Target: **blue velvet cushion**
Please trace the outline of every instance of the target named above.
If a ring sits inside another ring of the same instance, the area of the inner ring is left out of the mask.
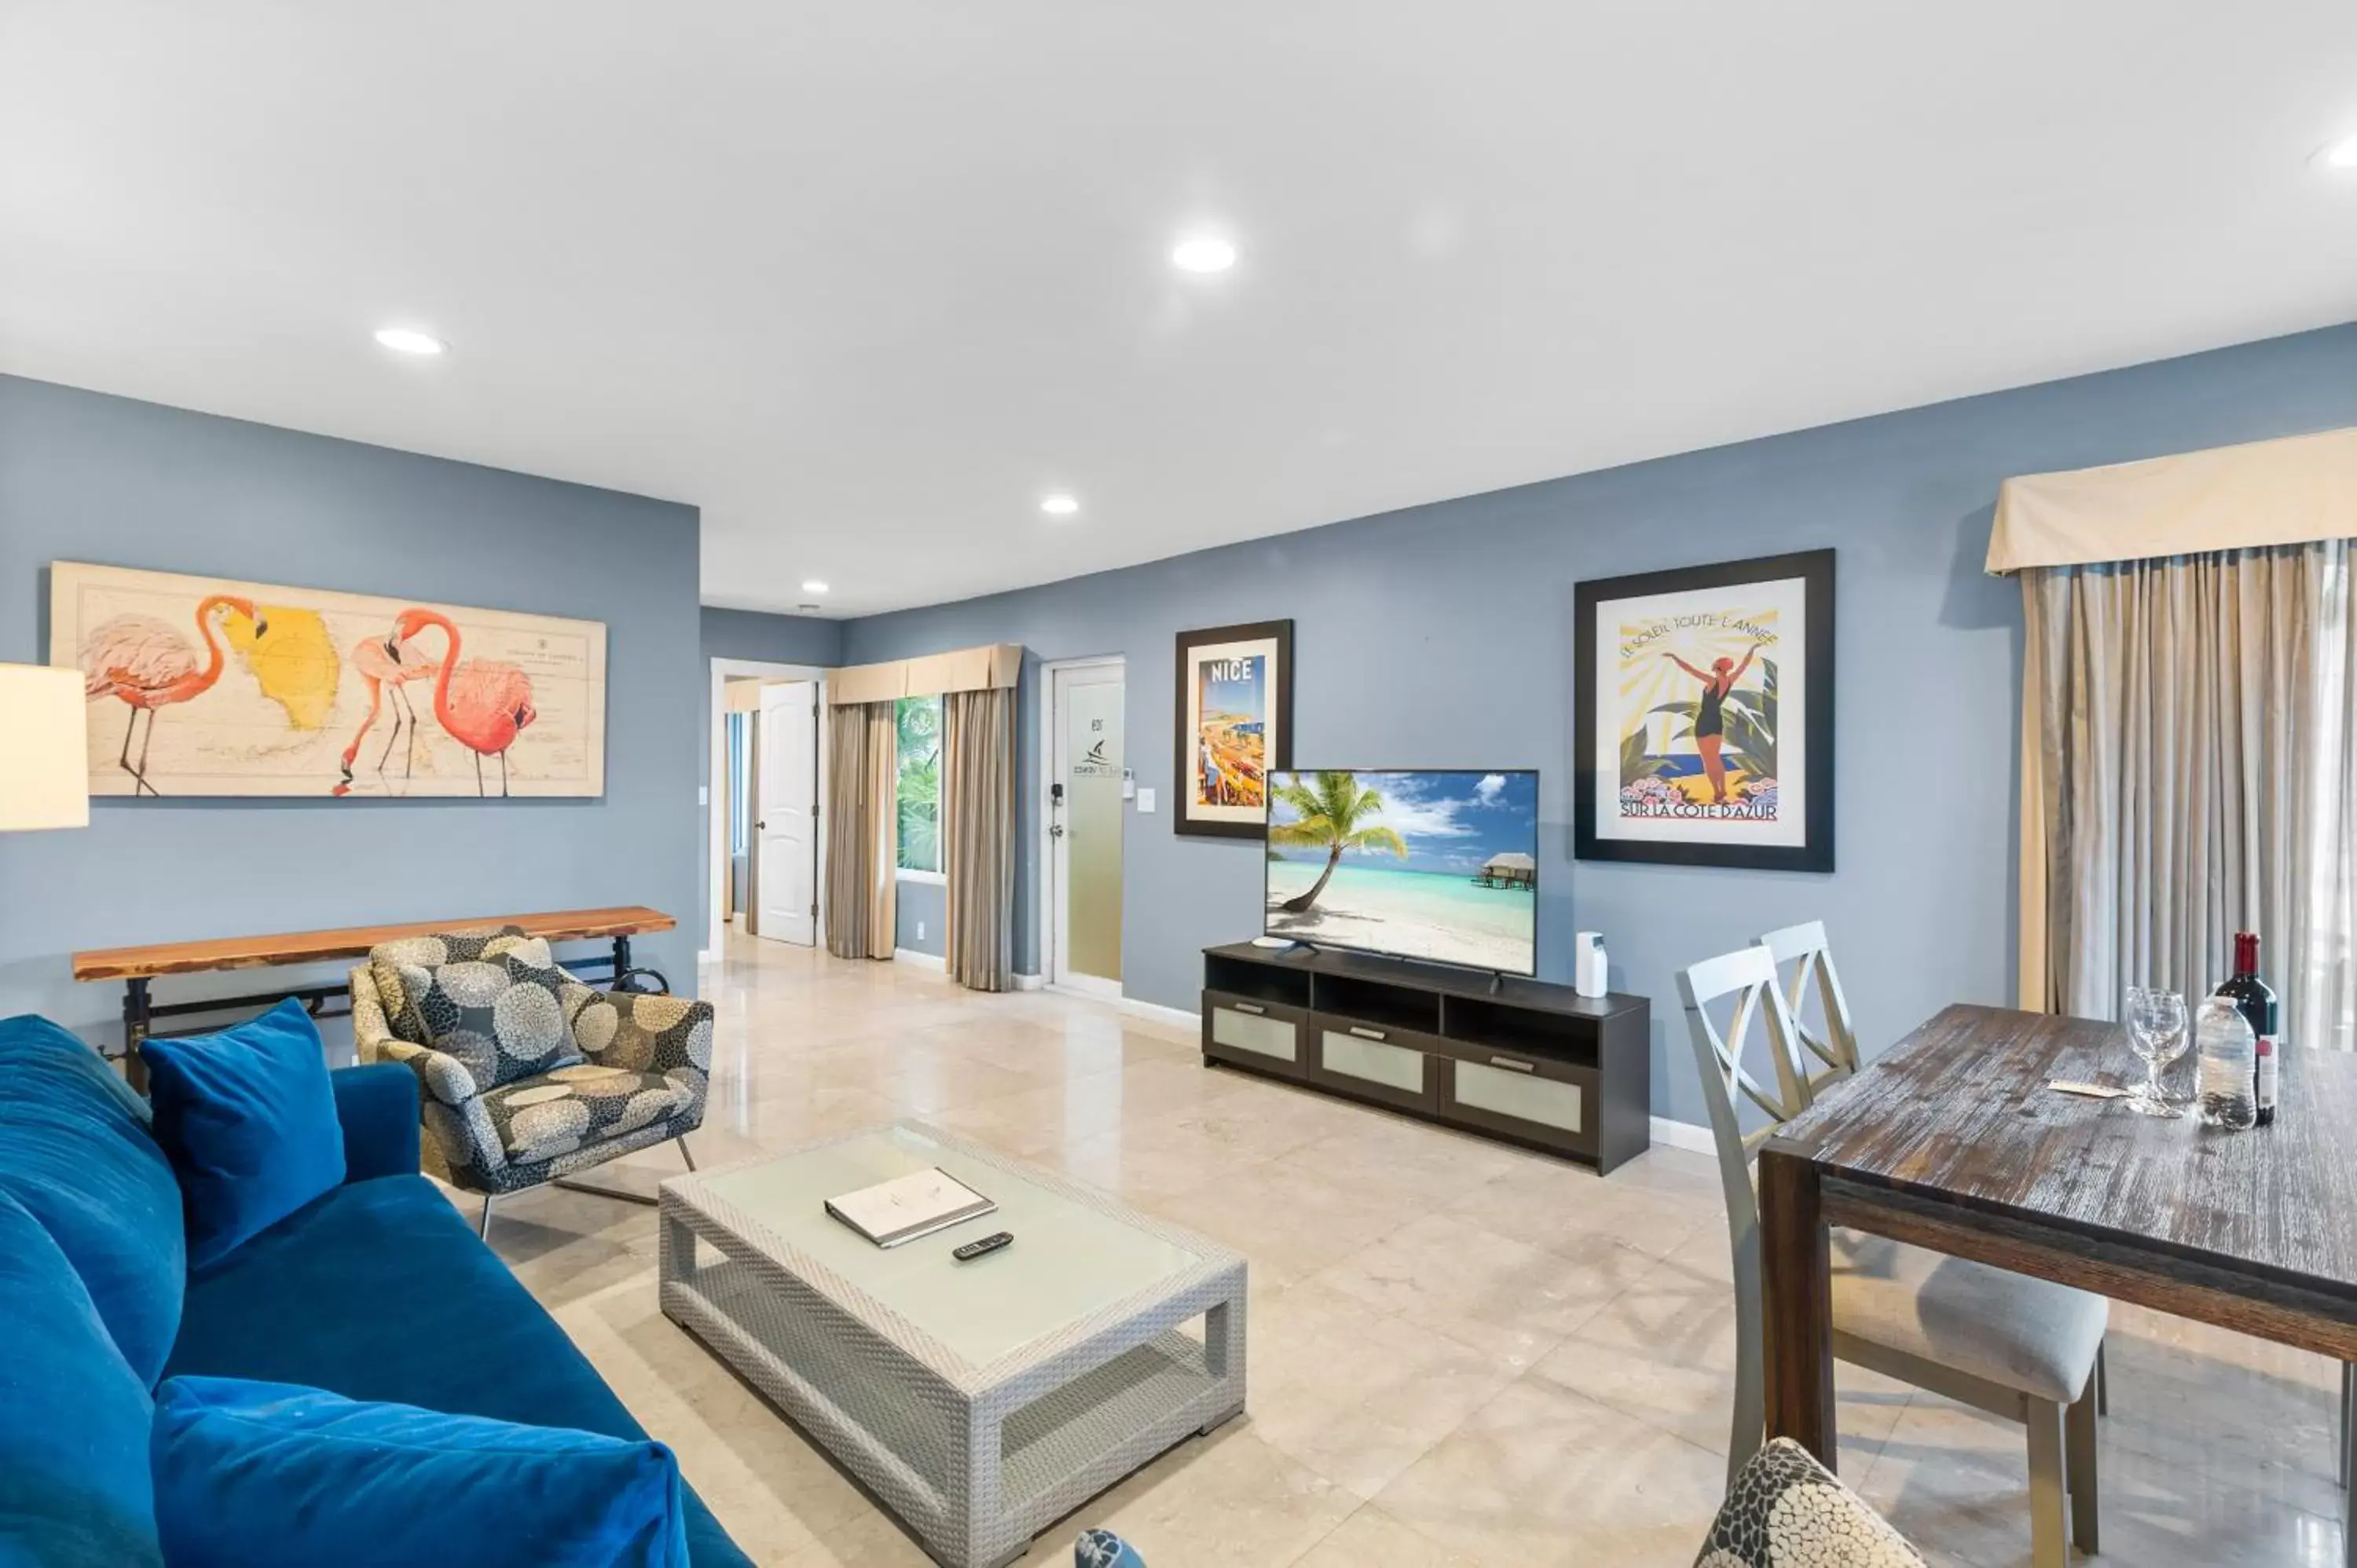
[[[156,1137],[168,1156],[183,1197],[189,1264],[199,1267],[216,1261],[258,1232],[342,1183],[346,1172],[342,1132],[317,1025],[292,997],[254,1019],[210,1036],[146,1040],[139,1048],[149,1071]]]
[[[0,1020],[0,1195],[14,1197],[60,1248],[126,1362],[146,1387],[156,1383],[178,1329],[188,1265],[178,1184],[148,1127],[146,1105],[89,1046],[46,1018],[27,1015]]]
[[[269,1380],[329,1389],[347,1397],[641,1439],[647,1435],[567,1335],[489,1248],[442,1190],[420,1175],[348,1182],[188,1278],[186,1313],[166,1376],[207,1376]],[[689,1487],[686,1493],[687,1537],[694,1568],[753,1568]]]
[[[0,1323],[7,1330],[0,1356],[0,1563],[58,1568],[160,1568],[147,1459],[152,1411],[145,1380],[127,1364],[66,1254],[41,1224],[15,1200],[0,1195]]]
[[[670,1450],[656,1443],[439,1412],[403,1404],[361,1403],[324,1391],[284,1384],[205,1378],[173,1378],[157,1391],[152,1452],[157,1527],[171,1568],[314,1568],[343,1562],[432,1563],[444,1568],[686,1568],[679,1470]]]

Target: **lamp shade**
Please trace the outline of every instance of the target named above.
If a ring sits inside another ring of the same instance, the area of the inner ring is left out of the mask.
[[[87,733],[87,705],[82,673],[79,669],[0,664],[0,832],[86,826],[89,820]]]

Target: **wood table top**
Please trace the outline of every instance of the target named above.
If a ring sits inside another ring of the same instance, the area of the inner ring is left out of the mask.
[[[1970,1004],[1945,1009],[1781,1130],[1768,1146],[1808,1159],[1823,1176],[1921,1197],[2292,1283],[2357,1294],[2357,1053],[2285,1047],[2281,1063],[2281,1113],[2271,1127],[2237,1132],[2203,1127],[2192,1112],[2172,1121],[2137,1115],[2121,1100],[2096,1100],[2047,1090],[2049,1079],[2136,1084],[2144,1071],[2121,1025]]]
[[[601,939],[669,930],[677,926],[674,918],[646,907],[617,907],[346,928],[84,950],[72,954],[72,973],[77,981],[126,980],[167,975],[268,967],[363,956],[377,944],[410,937],[511,925],[552,940]]]

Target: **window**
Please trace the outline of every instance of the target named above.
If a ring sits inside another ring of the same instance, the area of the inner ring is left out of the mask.
[[[731,857],[743,857],[750,853],[751,784],[750,714],[731,711],[726,716],[729,803],[729,843]]]
[[[941,795],[942,702],[938,696],[902,698],[896,704],[898,744],[897,817],[898,821],[898,867],[904,872],[937,876],[942,873]]]

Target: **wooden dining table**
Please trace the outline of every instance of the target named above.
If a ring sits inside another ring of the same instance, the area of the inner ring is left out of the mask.
[[[1836,1465],[1828,1227],[1849,1227],[2350,1361],[2357,1361],[2357,1054],[2284,1047],[2279,1112],[2272,1126],[2236,1131],[2203,1126],[2190,1110],[2174,1121],[2140,1116],[2124,1100],[2086,1098],[2050,1088],[2050,1081],[2124,1084],[2142,1076],[2124,1029],[2115,1023],[1975,1005],[1948,1006],[1764,1142],[1759,1159],[1768,1435],[1795,1438],[1829,1467]]]

